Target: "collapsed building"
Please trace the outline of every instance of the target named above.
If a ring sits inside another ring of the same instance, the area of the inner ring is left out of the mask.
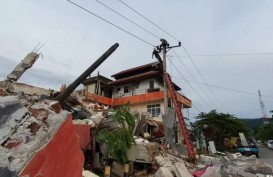
[[[182,136],[180,131],[178,131],[179,126],[175,118],[175,112],[171,105],[172,103],[170,93],[168,95],[168,99],[169,101],[167,117],[163,127],[163,117],[164,113],[163,74],[162,64],[158,62],[151,63],[122,71],[111,76],[116,80],[109,79],[101,75],[91,77],[83,81],[84,87],[83,91],[81,92],[84,101],[92,101],[113,107],[117,107],[122,105],[127,104],[131,111],[142,113],[148,113],[150,119],[147,119],[147,123],[152,127],[146,132],[146,136],[163,137],[165,136],[167,143],[171,144],[176,143],[180,143],[181,145]],[[175,88],[178,100],[181,106],[181,111],[186,110],[187,113],[192,104],[190,99],[178,92],[181,88],[173,83]],[[188,128],[190,127],[189,120],[186,119]],[[165,130],[165,134],[162,134],[162,130]]]
[[[225,154],[217,152],[209,155],[197,155],[195,161],[188,161],[188,148],[184,143],[186,138],[182,136],[180,120],[173,106],[175,99],[179,105],[178,109],[185,114],[192,105],[191,100],[178,92],[181,88],[174,83],[168,94],[168,111],[164,114],[163,103],[163,71],[160,63],[156,62],[122,71],[113,75],[113,79],[109,79],[99,74],[94,77],[87,77],[119,46],[115,44],[68,87],[62,86],[61,90],[53,93],[49,90],[31,86],[17,82],[20,77],[33,63],[28,65],[23,61],[17,67],[18,73],[13,72],[13,76],[0,83],[0,153],[1,157],[0,164],[0,176],[57,176],[102,176],[101,172],[108,172],[103,175],[120,176],[153,176],[157,177],[172,176],[182,177],[186,176],[225,176],[230,175],[253,176],[257,174],[269,175],[273,174],[272,166],[258,162],[256,158],[252,157],[246,158],[236,154]],[[127,152],[129,166],[118,163],[115,159],[111,159],[110,170],[106,167],[107,147],[96,139],[98,128],[104,122],[111,126],[118,126],[111,122],[111,115],[115,114],[115,109],[126,104],[136,119],[132,133],[135,142]],[[78,91],[74,90],[81,82],[85,89]],[[188,120],[184,118],[187,129],[191,129]]]

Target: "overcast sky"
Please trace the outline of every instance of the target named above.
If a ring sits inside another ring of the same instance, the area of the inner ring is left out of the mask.
[[[129,68],[156,61],[152,56],[153,47],[131,36],[64,0],[0,0],[0,80],[4,78],[18,63],[29,52],[40,42],[45,44],[41,50],[43,55],[25,75],[19,81],[42,87],[59,89],[62,83],[68,84],[80,74],[114,43],[118,42],[120,46],[98,69],[102,75],[109,77],[113,74]],[[231,89],[251,92],[257,94],[260,88],[262,95],[273,96],[272,68],[273,64],[273,55],[198,56],[197,55],[260,53],[273,53],[273,1],[269,0],[198,0],[174,0],[170,1],[156,0],[122,0],[173,36],[182,42],[205,80],[208,84]],[[189,82],[191,86],[180,78],[184,77],[189,80],[205,83],[182,47],[168,52],[169,58],[175,66],[168,60],[168,71],[173,77],[173,81],[182,88],[183,93],[192,100],[193,105],[203,112],[215,109],[219,112],[229,113],[241,118],[248,118],[261,117],[260,105],[258,96],[225,90],[213,87],[209,90],[207,86]],[[156,46],[160,44],[159,39],[137,27],[112,12],[94,0],[74,0],[74,2],[99,15],[122,28]],[[117,0],[101,0],[101,1],[157,36],[166,39],[172,45],[177,45],[177,41],[132,11]],[[273,110],[273,98],[262,97],[269,117],[269,110]],[[190,118],[195,117],[199,112],[193,107],[190,111]],[[179,55],[180,59],[176,57],[174,51]],[[183,66],[186,65],[191,74]]]

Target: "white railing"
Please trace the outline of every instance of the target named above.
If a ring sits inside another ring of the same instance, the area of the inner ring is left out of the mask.
[[[148,93],[147,90],[149,89],[137,89],[128,93],[113,93],[112,96],[113,98],[128,97],[126,96],[140,95]]]
[[[147,93],[147,89],[136,89],[134,95],[139,95]]]

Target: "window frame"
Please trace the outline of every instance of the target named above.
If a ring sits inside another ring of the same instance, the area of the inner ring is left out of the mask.
[[[154,117],[158,117],[161,113],[161,105],[159,104],[149,104],[151,105],[147,105],[147,112],[150,113],[151,116]]]

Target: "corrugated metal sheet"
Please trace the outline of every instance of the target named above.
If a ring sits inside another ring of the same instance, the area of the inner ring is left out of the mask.
[[[76,132],[75,128],[72,123],[72,116],[69,114],[69,118],[65,121],[56,134],[48,144],[33,157],[33,158],[21,173],[20,176],[35,177],[41,176],[42,177],[82,177],[83,160],[84,160],[83,154],[80,148],[79,140]]]

